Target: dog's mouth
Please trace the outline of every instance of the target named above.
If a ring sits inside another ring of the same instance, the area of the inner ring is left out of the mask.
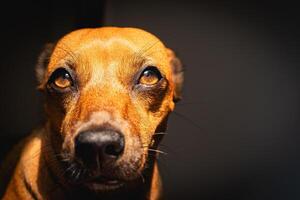
[[[123,186],[124,186],[125,182],[119,179],[116,179],[103,176],[99,176],[88,179],[84,183],[84,185],[93,190],[112,190],[120,188]]]

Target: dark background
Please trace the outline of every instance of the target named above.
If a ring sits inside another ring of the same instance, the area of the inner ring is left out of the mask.
[[[153,1],[119,1],[115,0],[101,1],[71,1],[47,0],[42,2],[38,1],[7,1],[1,4],[0,20],[1,24],[0,39],[1,43],[0,54],[0,106],[1,112],[0,159],[15,142],[29,133],[42,119],[42,104],[38,93],[35,89],[34,65],[40,51],[45,43],[55,41],[64,34],[81,27],[96,27],[106,25],[140,27],[153,33],[163,40],[166,45],[176,51],[186,67],[185,76],[184,98],[178,105],[169,122],[169,133],[165,138],[161,147],[169,155],[161,156],[159,160],[167,199],[230,199],[234,200],[271,199],[300,199],[300,149],[299,145],[300,115],[300,84],[299,53],[300,17],[297,4],[287,1],[276,2],[272,1],[249,2],[245,1]]]

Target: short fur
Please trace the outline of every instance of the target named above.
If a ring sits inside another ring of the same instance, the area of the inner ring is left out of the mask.
[[[89,199],[95,198],[106,199],[160,199],[162,190],[159,173],[156,161],[158,152],[157,148],[166,129],[168,116],[173,110],[177,101],[181,99],[183,76],[181,63],[172,50],[166,48],[158,38],[147,32],[136,28],[126,28],[107,27],[103,28],[77,30],[65,36],[54,45],[48,44],[39,58],[36,69],[39,90],[45,95],[45,101],[46,122],[17,145],[8,156],[1,169],[1,181],[0,190],[5,200],[16,199],[80,199],[84,198]],[[85,179],[80,167],[75,158],[74,139],[79,132],[87,128],[102,126],[108,124],[117,128],[124,134],[125,142],[125,149],[122,156],[115,165],[109,168],[109,172],[102,172],[110,175],[125,183],[116,189],[103,185],[88,185],[84,183]],[[69,91],[61,93],[53,90],[49,84],[49,80],[53,72],[60,67],[64,67],[71,71],[75,83]],[[137,77],[146,66],[155,66],[161,71],[163,78],[155,87],[142,87],[136,84]]]

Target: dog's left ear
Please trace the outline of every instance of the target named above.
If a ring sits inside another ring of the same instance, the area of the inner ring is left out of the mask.
[[[182,99],[182,89],[184,78],[183,66],[180,60],[172,50],[167,48],[167,54],[169,58],[170,66],[171,64],[173,75],[173,81],[175,86],[174,97],[173,95],[173,100],[175,103]]]
[[[49,63],[51,55],[54,49],[55,45],[56,44],[51,43],[47,43],[44,47],[38,58],[37,63],[35,68],[37,81],[38,81],[38,88],[41,89],[42,89],[41,87],[43,83],[43,81],[45,77],[45,73]]]

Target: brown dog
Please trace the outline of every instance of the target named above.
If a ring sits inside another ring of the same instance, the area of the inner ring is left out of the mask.
[[[77,30],[65,36],[54,46],[49,45],[39,58],[37,69],[39,88],[45,95],[46,99],[45,107],[47,118],[45,125],[37,129],[28,137],[15,147],[2,167],[2,175],[1,179],[3,199],[89,199],[93,198],[108,199],[159,199],[161,195],[161,184],[156,161],[158,144],[164,134],[169,113],[174,109],[175,103],[180,97],[183,74],[181,68],[181,64],[172,51],[165,47],[161,41],[151,34],[142,30],[133,28],[118,28],[108,27],[102,28]]]

